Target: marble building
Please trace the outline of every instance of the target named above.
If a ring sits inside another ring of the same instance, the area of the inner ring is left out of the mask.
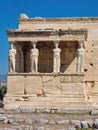
[[[49,109],[70,109],[74,108],[81,109],[96,109],[98,101],[98,18],[44,18],[40,17],[30,18],[25,14],[21,14],[19,20],[19,24],[18,29],[14,30],[7,30],[8,40],[11,47],[9,51],[9,69],[7,81],[8,91],[7,89],[7,94],[4,100],[5,108],[12,107],[14,106],[16,108],[25,106],[26,107],[31,107]]]

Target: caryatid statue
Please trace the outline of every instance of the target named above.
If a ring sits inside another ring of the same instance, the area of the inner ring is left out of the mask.
[[[15,72],[15,67],[16,69],[15,65],[16,67],[16,51],[13,46],[12,42],[10,46],[11,48],[9,51],[9,71],[11,72]]]
[[[33,44],[33,48],[30,50],[30,54],[31,66],[31,72],[38,72],[38,58],[39,52],[37,48],[36,47],[36,42],[33,42],[35,43],[31,43]]]
[[[54,41],[55,43],[55,49],[53,49],[53,72],[60,72],[60,54],[61,50],[62,49],[58,48],[59,44],[59,41]]]
[[[85,59],[84,55],[85,57],[84,52],[84,42],[83,41],[79,41],[78,43],[77,56],[77,71],[80,72],[84,72],[84,60]]]

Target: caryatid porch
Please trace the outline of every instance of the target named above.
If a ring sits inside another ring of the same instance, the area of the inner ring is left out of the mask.
[[[12,36],[11,38],[13,41],[11,41],[9,40],[10,43],[16,46],[16,63],[15,70],[11,71],[13,72],[24,73],[35,72],[46,73],[59,72],[66,73],[67,69],[71,64],[71,62],[75,60],[77,62],[73,64],[72,70],[69,70],[69,74],[70,73],[84,72],[84,47],[85,35],[82,33],[86,33],[85,29],[84,32],[80,30],[60,31],[44,31],[46,37],[45,36],[42,38],[41,34],[38,34],[38,33],[38,32],[28,32],[28,35],[32,34],[33,38],[31,41],[29,37],[27,41],[25,36],[27,32],[24,31],[24,37],[22,40],[20,32],[18,31],[14,32],[14,34],[19,35],[17,40],[17,38],[14,37],[14,41],[13,38]],[[78,32],[78,34],[78,35],[74,34],[72,38],[70,38],[71,33],[75,33],[75,31]],[[7,33],[13,35],[13,32],[9,32]],[[39,33],[42,33],[44,32],[41,32],[39,31]],[[35,33],[35,36],[33,36],[34,34],[32,33]],[[81,34],[79,35],[79,32]],[[39,35],[37,37],[37,34]],[[37,63],[32,63],[35,62]],[[24,40],[25,38],[25,42]],[[81,52],[82,49],[82,53]],[[82,54],[82,56],[80,55]],[[32,58],[31,56],[32,54]],[[63,35],[65,36],[62,36]],[[81,35],[84,35],[82,36]],[[46,38],[47,37],[47,40]],[[34,64],[36,65],[33,65]]]
[[[55,107],[61,107],[65,105],[66,107],[66,102],[68,101],[75,102],[79,102],[80,104],[86,101],[86,98],[84,90],[84,62],[85,56],[84,54],[86,37],[87,35],[87,30],[83,29],[75,30],[68,29],[70,30],[37,30],[33,31],[23,30],[24,31],[18,30],[9,30],[7,31],[9,38],[9,43],[13,43],[16,47],[16,70],[8,73],[8,93],[5,99],[7,99],[4,101],[10,102],[10,103],[14,101],[15,102],[22,101],[20,102],[28,101],[32,102],[31,104],[36,106],[36,105],[40,107],[42,106],[47,107],[47,104],[50,108]],[[47,99],[49,102],[46,103]],[[37,97],[41,97],[39,98],[37,100]],[[41,98],[41,104],[40,102],[39,104]],[[62,97],[62,102],[61,100]],[[60,104],[61,106],[58,105]]]

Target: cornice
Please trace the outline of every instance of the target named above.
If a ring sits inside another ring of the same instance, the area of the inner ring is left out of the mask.
[[[83,23],[88,22],[98,22],[98,17],[67,17],[65,18],[34,18],[24,19],[20,18],[19,21],[19,23],[24,22],[30,22],[37,23],[35,22],[44,23],[44,22],[47,23],[48,22],[53,23],[53,22],[57,23],[61,22],[59,23],[66,22],[85,22]]]

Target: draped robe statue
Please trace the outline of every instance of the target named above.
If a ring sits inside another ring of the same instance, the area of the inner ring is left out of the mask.
[[[16,69],[15,65],[16,67],[16,51],[13,47],[13,44],[11,44],[11,49],[9,51],[9,71],[11,72],[15,72],[15,67]]]
[[[55,46],[57,48],[53,49],[54,56],[53,57],[53,72],[60,72],[60,54],[61,50],[62,49],[58,48],[58,43],[56,44],[55,45]]]
[[[77,50],[77,71],[80,72],[84,72],[84,49],[82,41],[80,44],[79,42],[79,48]]]
[[[31,72],[38,72],[38,58],[39,52],[37,48],[36,49],[36,44],[34,42],[33,47],[30,51],[30,55],[31,65]]]

